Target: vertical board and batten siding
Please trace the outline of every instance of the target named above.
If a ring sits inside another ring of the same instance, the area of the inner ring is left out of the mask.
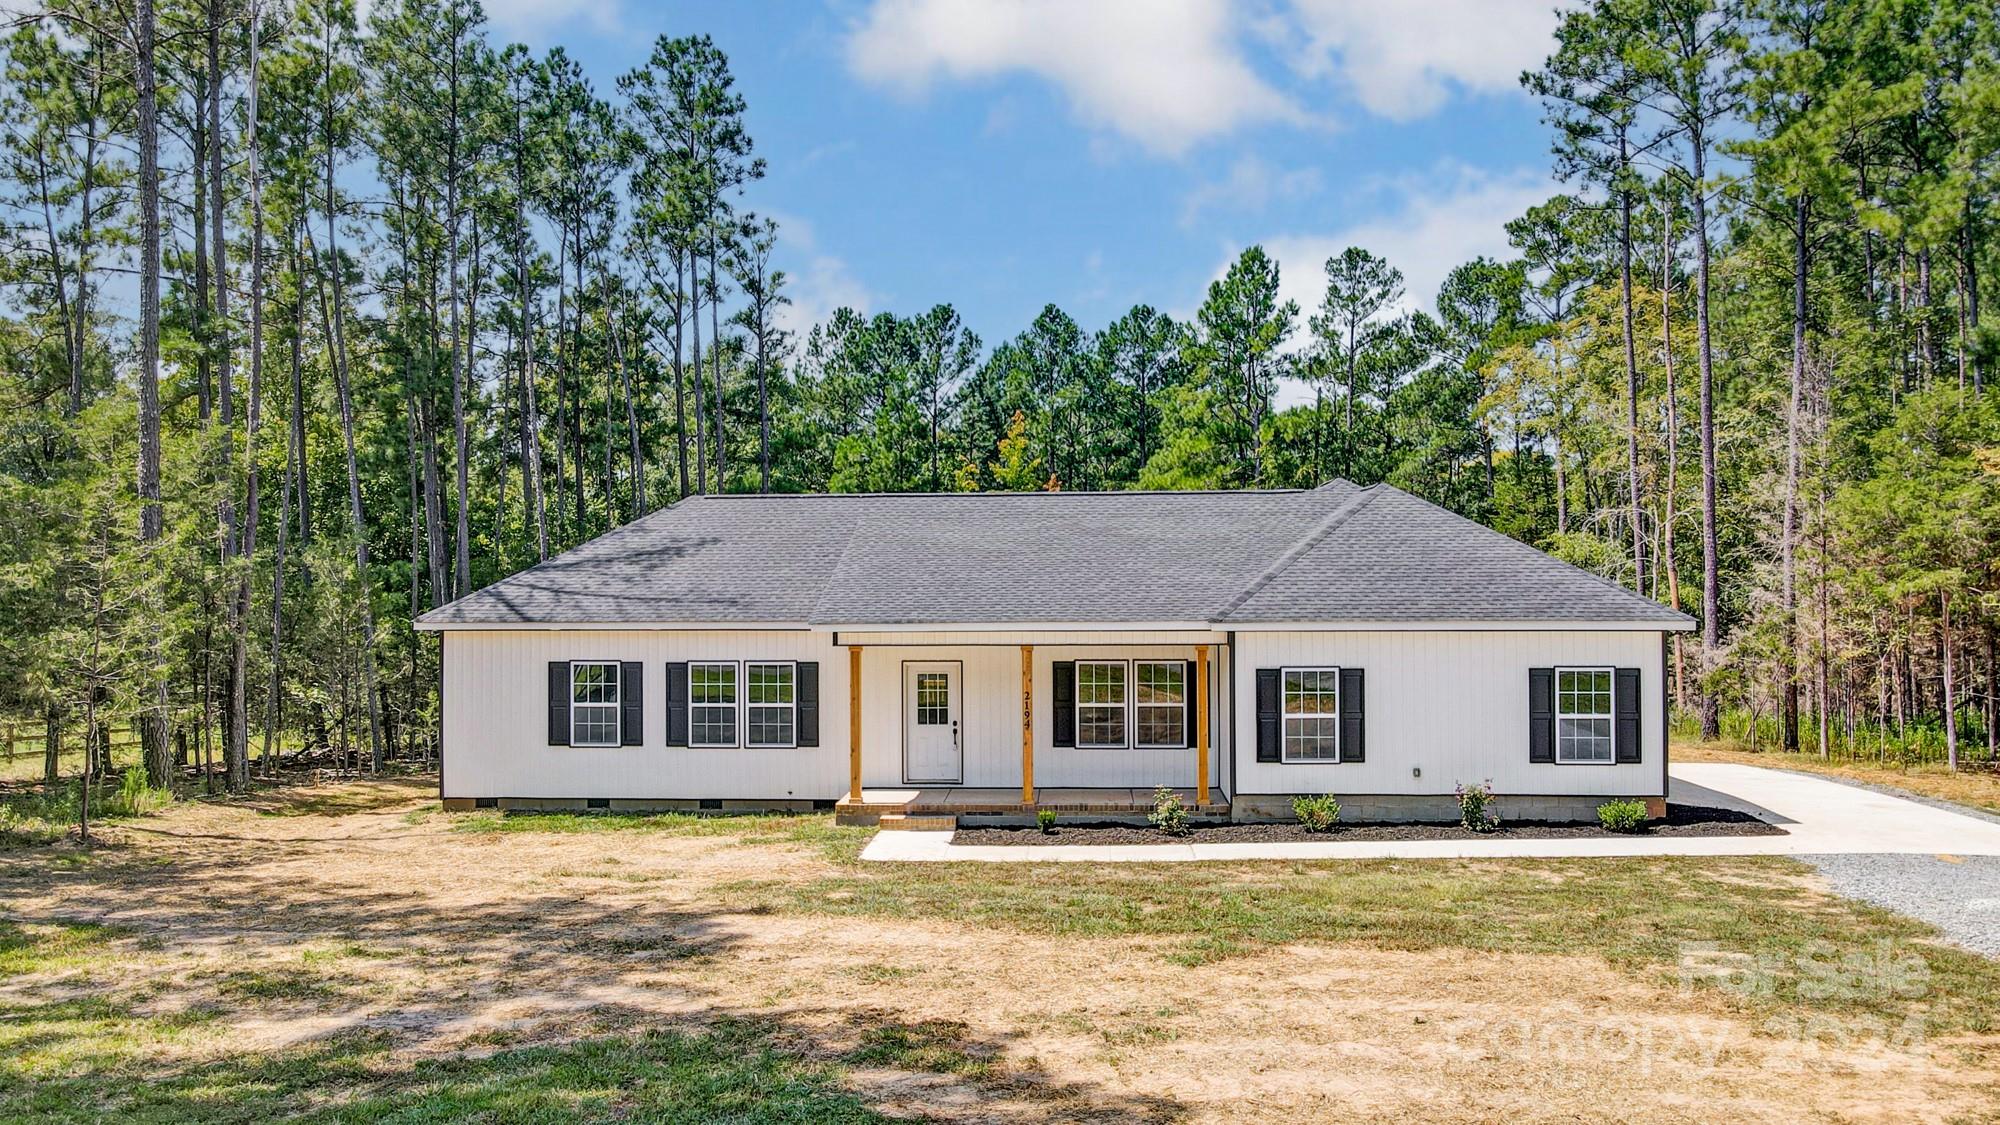
[[[835,798],[845,791],[847,772],[846,654],[828,634],[803,631],[528,631],[466,630],[445,632],[443,797],[808,800]],[[821,746],[791,749],[692,749],[666,746],[666,664],[692,660],[818,661]],[[548,662],[572,660],[635,661],[643,668],[643,732],[639,745],[598,748],[547,745]]]
[[[1489,780],[1499,794],[1663,796],[1663,648],[1658,631],[1551,631],[1237,632],[1233,665],[1234,695],[1246,702],[1234,719],[1236,791],[1246,794],[1451,794],[1455,784]],[[1530,763],[1529,669],[1562,666],[1639,668],[1641,758],[1636,764]],[[1299,666],[1360,668],[1366,671],[1366,761],[1358,763],[1270,763],[1256,761],[1257,717],[1254,705],[1257,669]]]
[[[842,633],[842,640],[863,644],[863,785],[869,788],[903,787],[903,667],[906,662],[957,662],[961,669],[961,731],[964,759],[962,786],[971,787],[1016,787],[1021,784],[1020,659],[1018,644],[909,644],[916,636],[895,636],[906,644],[869,644],[862,635]],[[1035,781],[1037,788],[1191,786],[1196,780],[1195,749],[1060,749],[1053,745],[1054,663],[1097,658],[1117,660],[1158,659],[1194,661],[1193,644],[1134,644],[1131,635],[1110,633],[1085,644],[1066,634],[1059,645],[1034,640],[1032,683],[1034,705]],[[1226,707],[1211,706],[1211,776],[1218,791],[1227,730]],[[1219,694],[1223,688],[1219,645],[1211,645],[1211,684]]]
[[[445,632],[444,797],[797,800],[838,798],[848,790],[848,654],[827,631],[675,631],[459,630]],[[907,661],[959,662],[965,787],[1019,787],[1021,780],[1018,644],[918,644],[919,637],[842,635],[841,641],[863,645],[863,783],[870,788],[903,788],[903,664]],[[820,746],[794,749],[696,749],[667,746],[667,663],[705,660],[818,661]],[[1053,668],[1056,660],[1153,658],[1193,660],[1194,643],[1135,643],[1132,634],[1064,635],[1061,646],[1032,641],[1037,787],[1112,787],[1191,786],[1196,779],[1195,750],[1056,749],[1052,744]],[[549,661],[598,660],[637,661],[643,669],[643,736],[638,746],[583,748],[548,744]],[[1218,793],[1225,790],[1228,721],[1226,646],[1211,641],[1211,778]]]

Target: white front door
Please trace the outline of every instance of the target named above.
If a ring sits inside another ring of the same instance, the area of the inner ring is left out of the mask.
[[[905,662],[904,668],[903,708],[904,724],[904,781],[909,784],[961,783],[963,776],[960,694],[961,663],[955,662]]]

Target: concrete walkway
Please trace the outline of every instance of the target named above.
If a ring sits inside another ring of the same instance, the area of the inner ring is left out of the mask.
[[[875,861],[1088,862],[1172,862],[1271,859],[1638,856],[1898,854],[1905,855],[2000,856],[2000,824],[1894,796],[1792,772],[1729,764],[1693,763],[1671,766],[1670,800],[1740,809],[1786,829],[1783,836],[1664,837],[1390,841],[1042,846],[952,846],[946,832],[887,831],[876,834],[860,858]]]

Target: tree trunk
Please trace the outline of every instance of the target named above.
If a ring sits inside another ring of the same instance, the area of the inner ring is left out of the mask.
[[[770,421],[767,379],[768,356],[766,352],[767,330],[764,305],[760,302],[756,311],[757,348],[756,352],[759,423],[760,493],[770,493]]]
[[[717,280],[717,244],[712,228],[710,234],[709,272],[711,324],[711,351],[713,358],[714,419],[711,430],[713,442],[716,492],[726,492],[726,454],[723,359],[719,326],[720,289]]]
[[[454,35],[447,75],[450,91],[445,159],[447,256],[451,350],[455,486],[455,567],[452,599],[470,591],[468,494],[469,490],[467,429],[465,418],[465,385],[471,374],[470,348],[462,333],[460,297],[460,249],[458,195],[459,157],[461,142],[459,126],[459,45]]]
[[[345,340],[344,309],[344,283],[338,250],[335,175],[336,158],[330,81],[323,80],[324,104],[324,203],[328,242],[328,269],[331,275],[332,305],[330,312],[331,346],[344,449],[357,582],[361,590],[363,622],[362,652],[369,713],[372,768],[378,772],[385,766],[381,716],[376,689],[375,624],[368,559],[369,551],[356,454],[354,414]],[[332,26],[329,20],[325,33],[325,65],[330,73],[332,65]]]
[[[535,534],[538,562],[548,559],[549,546],[540,447],[540,425],[535,392],[533,297],[527,257],[528,231],[525,209],[527,175],[524,156],[525,141],[517,107],[515,119],[515,263],[522,336],[522,359],[518,377],[523,413],[524,492]]]
[[[1786,427],[1785,491],[1780,541],[1782,637],[1780,641],[1781,745],[1786,753],[1799,750],[1799,694],[1797,656],[1796,536],[1799,505],[1800,448],[1799,427],[1805,378],[1808,250],[1811,198],[1801,191],[1795,203],[1792,321],[1792,361]]]
[[[707,486],[706,401],[700,323],[700,259],[689,249],[689,289],[692,357],[693,393],[695,404],[696,476],[694,493],[705,493]]]
[[[1634,589],[1644,595],[1646,588],[1647,562],[1645,552],[1641,499],[1638,406],[1641,390],[1639,370],[1637,366],[1633,296],[1631,219],[1632,205],[1629,191],[1620,191],[1620,268],[1623,341],[1627,381],[1626,419],[1627,437],[1628,510],[1634,567]],[[1621,133],[1621,163],[1624,158],[1624,141]]]
[[[1720,704],[1706,677],[1713,672],[1719,649],[1719,541],[1717,529],[1717,472],[1714,421],[1714,387],[1710,311],[1710,257],[1705,196],[1705,138],[1698,127],[1691,131],[1690,144],[1693,156],[1693,203],[1697,256],[1697,281],[1696,304],[1700,391],[1699,426],[1702,472],[1703,598],[1702,604],[1703,682],[1701,689],[1701,738],[1707,742],[1720,736]]]
[[[636,400],[627,360],[623,331],[618,321],[614,307],[609,313],[608,328],[615,351],[615,358],[622,387],[629,442],[630,471],[632,479],[631,518],[636,520],[648,512],[645,488],[645,468]]]
[[[136,0],[135,106],[138,141],[138,193],[140,209],[139,256],[140,319],[138,357],[139,408],[139,461],[137,477],[142,542],[151,543],[160,539],[164,530],[161,498],[161,405],[159,391],[160,343],[160,238],[157,95],[154,64],[155,44],[154,0]],[[144,719],[144,737],[149,783],[164,789],[172,784],[173,765],[169,748],[169,713],[165,678],[153,672],[152,713]],[[157,668],[159,640],[152,641]]]
[[[1665,379],[1666,478],[1663,518],[1662,559],[1668,582],[1670,606],[1678,612],[1681,608],[1676,544],[1678,485],[1678,398],[1671,330],[1671,277],[1674,260],[1671,209],[1662,203],[1661,289],[1662,355]],[[1676,706],[1685,708],[1687,699],[1682,634],[1673,635],[1674,697]]]
[[[246,156],[252,216],[250,248],[250,379],[245,451],[246,482],[241,554],[246,562],[238,582],[232,618],[233,630],[231,685],[232,740],[230,785],[234,789],[246,788],[249,780],[248,757],[247,664],[251,602],[251,566],[255,558],[260,508],[257,444],[261,422],[263,349],[262,330],[264,232],[257,130],[259,62],[260,4],[252,0],[246,103]]]
[[[1955,772],[1958,768],[1958,733],[1956,711],[1957,707],[1951,614],[1950,592],[1940,594],[1940,641],[1942,672],[1942,703],[1945,730],[1948,768]]]
[[[53,787],[60,783],[60,758],[62,734],[62,713],[58,708],[51,706],[44,711],[44,749],[43,778],[45,787]]]
[[[678,472],[677,481],[679,498],[684,499],[689,495],[687,415],[685,397],[685,375],[683,363],[683,312],[680,302],[686,291],[682,288],[684,277],[684,258],[675,250],[676,285],[677,293],[674,309],[673,367],[675,392],[676,428],[678,452]]]

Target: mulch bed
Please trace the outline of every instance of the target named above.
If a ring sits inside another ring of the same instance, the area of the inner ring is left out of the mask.
[[[1193,825],[1186,836],[1172,837],[1150,826],[1095,823],[1061,823],[1053,833],[1043,833],[1036,827],[961,827],[950,840],[953,846],[993,846],[1134,845],[1173,843],[1225,843],[1604,838],[1620,837],[1596,824],[1522,822],[1479,834],[1452,824],[1343,824],[1325,833],[1311,833],[1293,823]],[[1752,836],[1785,834],[1785,830],[1737,810],[1669,803],[1667,817],[1632,835],[1662,837]]]

